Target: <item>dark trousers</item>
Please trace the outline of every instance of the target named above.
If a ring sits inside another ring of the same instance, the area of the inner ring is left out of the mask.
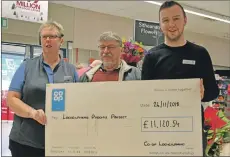
[[[10,140],[9,143],[9,148],[11,152],[12,156],[13,157],[45,157],[45,151],[44,149],[40,149],[24,145],[18,143],[12,140]]]

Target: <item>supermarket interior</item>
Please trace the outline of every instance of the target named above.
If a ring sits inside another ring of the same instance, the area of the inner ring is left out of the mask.
[[[112,31],[120,35],[123,41],[130,41],[130,43],[137,43],[147,52],[152,48],[164,43],[165,38],[160,27],[159,20],[159,9],[164,1],[48,1],[2,1],[1,25],[2,29],[1,34],[1,114],[1,152],[2,156],[11,156],[11,152],[9,148],[9,137],[15,117],[15,113],[10,109],[7,103],[7,96],[12,79],[16,71],[26,59],[38,57],[42,54],[41,36],[38,31],[42,23],[52,20],[57,22],[63,26],[64,30],[64,41],[61,45],[59,52],[61,57],[65,62],[73,64],[77,73],[81,69],[89,67],[93,61],[100,60],[100,51],[98,47],[98,38],[103,32]],[[187,17],[187,22],[184,31],[185,38],[192,43],[205,47],[210,55],[217,85],[219,89],[219,94],[217,98],[208,102],[202,102],[204,109],[204,116],[206,128],[204,130],[207,134],[207,145],[205,150],[207,156],[230,156],[230,1],[179,1],[185,10]],[[136,62],[141,71],[142,64],[144,60],[144,56]]]

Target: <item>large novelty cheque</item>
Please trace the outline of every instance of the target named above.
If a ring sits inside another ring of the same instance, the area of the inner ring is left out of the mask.
[[[99,83],[81,83],[59,84],[47,84],[46,105],[47,124],[45,131],[46,135],[45,144],[45,152],[46,156],[202,156],[202,141],[201,108],[199,79],[188,79],[184,80],[166,80],[144,81],[103,82]]]

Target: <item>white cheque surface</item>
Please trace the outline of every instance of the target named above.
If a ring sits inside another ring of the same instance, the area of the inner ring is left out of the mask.
[[[201,109],[199,79],[190,79],[188,80],[138,81],[95,83],[51,84],[47,85],[46,106],[47,123],[46,128],[45,150],[46,156],[142,156],[202,156],[202,140]]]

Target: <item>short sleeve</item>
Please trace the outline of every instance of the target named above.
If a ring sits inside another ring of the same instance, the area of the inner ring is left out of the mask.
[[[24,81],[25,77],[24,78],[25,73],[25,62],[23,62],[16,71],[11,81],[10,88],[9,86],[9,91],[13,91],[17,92],[22,93],[22,89],[24,84],[25,79]]]

